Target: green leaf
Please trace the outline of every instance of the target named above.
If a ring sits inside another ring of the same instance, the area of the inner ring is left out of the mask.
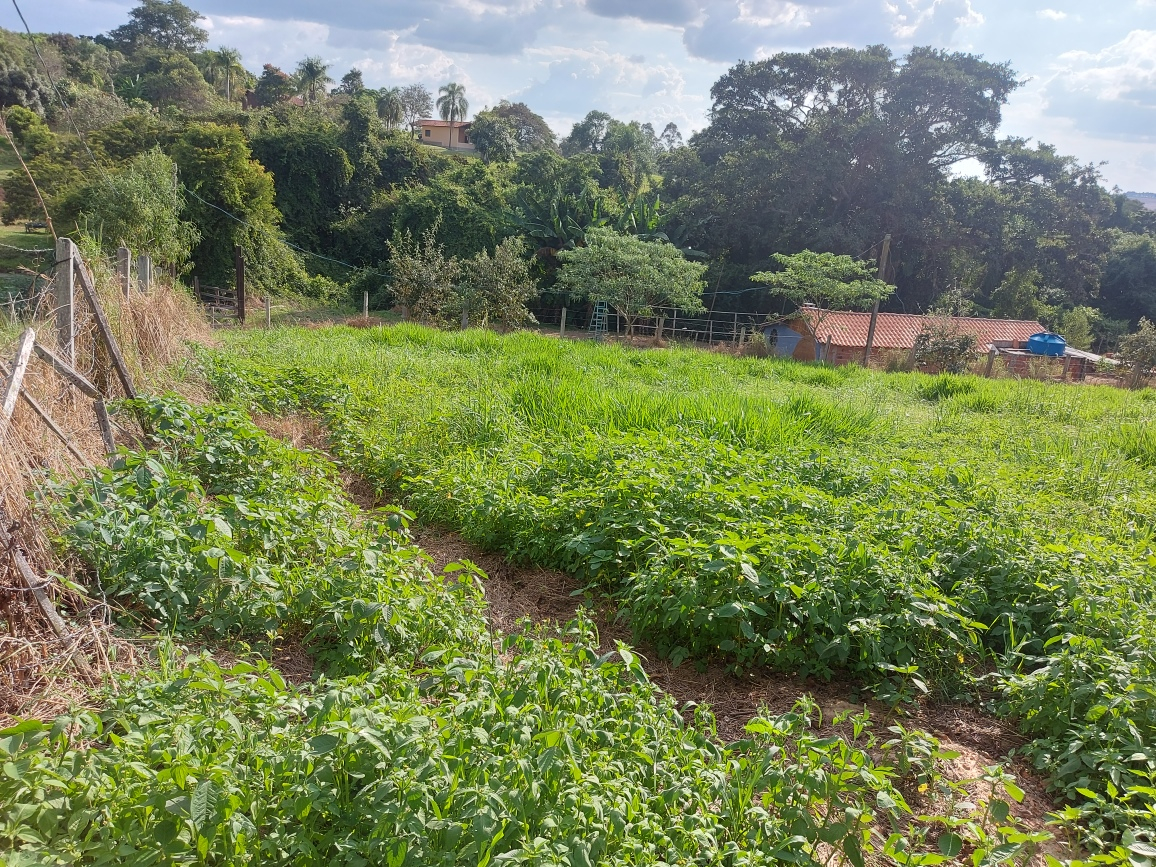
[[[1025,792],[1020,787],[1010,780],[1004,780],[1003,787],[1006,793],[1017,803],[1022,803],[1025,797]]]
[[[938,842],[938,846],[941,852],[949,858],[953,858],[961,853],[963,846],[963,840],[959,835],[952,832],[947,832],[939,836]]]
[[[216,784],[210,780],[205,780],[198,784],[191,797],[190,804],[190,818],[195,828],[199,831],[214,826],[216,817],[219,790]]]
[[[328,753],[335,749],[340,742],[340,738],[332,734],[320,734],[309,739],[308,744],[309,750],[316,755],[320,755]]]

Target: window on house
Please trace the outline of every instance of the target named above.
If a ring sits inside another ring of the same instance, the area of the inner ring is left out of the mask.
[[[425,132],[425,137],[430,137],[431,135],[431,129],[427,129],[423,132]]]

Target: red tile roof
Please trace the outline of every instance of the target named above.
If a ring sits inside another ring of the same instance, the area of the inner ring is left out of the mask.
[[[938,317],[909,314],[879,313],[873,346],[882,349],[909,349],[924,328],[931,325],[940,325],[975,335],[980,349],[996,342],[1023,343],[1034,334],[1047,331],[1039,322],[1031,321],[966,317]],[[865,347],[871,315],[867,312],[833,311],[826,314],[815,330],[817,340],[824,344],[829,333],[834,346]]]
[[[420,119],[417,124],[422,127],[448,127],[452,124],[449,121],[428,119]],[[459,127],[470,126],[473,122],[461,121],[454,121],[452,126]]]

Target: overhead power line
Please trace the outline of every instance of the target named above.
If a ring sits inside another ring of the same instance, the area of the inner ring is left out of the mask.
[[[283,238],[277,239],[288,247],[304,255],[336,264],[354,271],[359,271],[386,278],[390,276],[374,270],[346,262],[338,259],[313,252],[294,244]],[[267,227],[257,226],[221,207],[206,200],[186,185],[181,183],[182,189],[203,204],[223,214],[241,225],[255,231],[270,231]]]
[[[104,180],[112,188],[113,186],[111,180],[91,150],[72,113],[71,109],[52,75],[39,50],[35,37],[28,24],[16,0],[12,0],[13,5],[23,25],[39,64],[42,71],[48,79],[70,123],[93,164]]]

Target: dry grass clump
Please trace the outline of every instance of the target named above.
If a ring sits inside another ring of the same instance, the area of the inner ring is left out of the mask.
[[[22,553],[69,624],[70,633],[58,637],[40,611],[15,565],[15,551],[0,550],[0,720],[9,715],[52,715],[112,672],[113,667],[135,666],[137,655],[128,643],[112,639],[107,629],[107,610],[50,577],[72,573],[71,564],[58,561],[50,543],[52,531],[33,507],[34,498],[44,494],[47,477],[76,478],[108,458],[95,419],[93,402],[63,381],[50,367],[34,356],[24,379],[24,389],[54,421],[69,441],[68,446],[57,437],[24,399],[18,400],[13,418],[0,433],[0,520],[13,537],[13,548]],[[208,342],[211,336],[205,317],[186,289],[156,280],[149,295],[123,297],[108,261],[90,257],[97,292],[138,393],[173,389],[197,398],[203,389],[188,373],[189,341]],[[75,367],[111,401],[125,396],[106,347],[100,339],[95,317],[77,286],[75,306],[76,314]],[[52,293],[49,289],[33,307],[33,319],[19,324],[36,330],[37,341],[58,351]],[[118,444],[137,444],[144,434],[129,413],[113,414],[113,429]],[[0,344],[0,386],[6,386],[15,353],[15,344]]]

